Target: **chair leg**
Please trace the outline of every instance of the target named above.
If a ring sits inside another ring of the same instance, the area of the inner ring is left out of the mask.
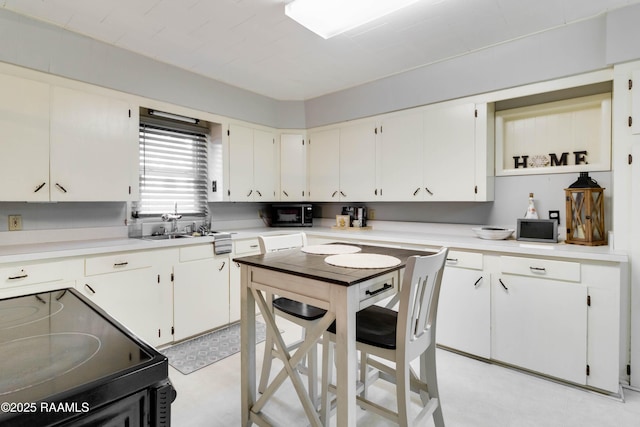
[[[307,366],[308,388],[309,396],[315,408],[317,409],[318,403],[318,359],[317,361],[318,351],[317,344],[314,344],[310,350],[307,355]]]
[[[362,350],[360,356],[360,381],[363,387],[363,389],[359,396],[366,399],[367,395],[367,390],[369,385],[368,376],[368,354]]]
[[[430,399],[438,399],[439,403],[433,414],[434,423],[436,427],[444,427],[444,422],[440,397],[438,387],[436,371],[436,353],[435,345],[432,343],[423,354],[420,358],[420,362],[421,366],[420,373],[423,381],[426,382]]]
[[[326,332],[323,337],[323,342],[322,370],[321,395],[320,420],[324,426],[328,425],[331,411],[331,401],[329,398],[329,381],[331,381],[333,374],[333,353],[332,344]]]
[[[401,361],[396,361],[396,392],[397,398],[398,420],[398,425],[401,427],[409,427],[410,405],[410,373],[408,361],[403,360]]]

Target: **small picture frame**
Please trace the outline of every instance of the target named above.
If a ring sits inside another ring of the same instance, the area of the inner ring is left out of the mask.
[[[345,228],[350,227],[350,215],[336,215],[336,226],[341,228]]]

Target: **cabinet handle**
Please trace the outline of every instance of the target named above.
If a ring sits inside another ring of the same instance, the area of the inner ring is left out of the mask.
[[[499,282],[505,290],[506,291],[508,292],[508,288],[503,282],[500,278],[499,281]]]
[[[256,190],[257,193],[259,197],[262,197],[262,195],[260,191],[258,190]]]
[[[334,195],[336,195],[338,191],[334,191],[332,194],[331,198],[332,196],[332,198],[336,196]]]
[[[346,197],[346,194],[342,191],[340,191],[340,194],[344,197]]]
[[[474,284],[474,288],[477,288],[481,281],[482,281],[483,277],[482,276],[478,278]]]
[[[34,193],[36,193],[42,189],[46,184],[46,182],[43,182],[43,183],[39,185],[35,188]]]
[[[420,190],[420,188],[418,188],[414,191],[413,196],[416,196]]]
[[[113,264],[114,268],[116,267],[120,267],[128,265],[128,262],[124,261],[126,262],[115,263]]]
[[[43,304],[47,304],[45,303],[47,302],[38,295],[35,295],[36,300],[41,303]]]
[[[25,270],[21,270],[21,274],[22,272],[23,274],[15,276],[12,276],[8,277],[8,280],[14,280],[23,279],[28,277],[28,274],[23,271]]]
[[[287,192],[283,190],[283,194],[287,197],[289,197],[288,193]]]
[[[456,264],[458,263],[458,259],[456,258],[446,258],[446,262],[449,263]]]
[[[255,249],[253,248],[258,248],[259,245],[250,245],[250,248]]]
[[[546,268],[542,267],[533,267],[529,266],[530,270],[535,273],[545,274],[546,272]]]
[[[96,294],[96,292],[89,284],[85,284],[85,288],[87,288],[91,293],[92,294]]]
[[[250,190],[248,194],[247,193],[247,197],[251,196],[251,195],[253,191],[254,190]]]
[[[427,188],[429,187],[425,187],[425,189],[429,195],[433,195],[433,193]]]
[[[62,192],[67,193],[67,191],[63,186],[58,183],[56,183],[55,186],[62,191]]]
[[[222,264],[218,270],[218,271],[222,271],[224,268],[226,264],[227,263],[223,261]]]
[[[373,296],[380,293],[385,291],[393,287],[391,284],[385,283],[383,287],[378,289],[374,291],[366,290],[365,293],[366,295]]]

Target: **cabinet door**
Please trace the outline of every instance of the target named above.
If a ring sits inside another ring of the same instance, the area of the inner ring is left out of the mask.
[[[179,263],[174,266],[174,340],[178,341],[211,330],[229,323],[229,256],[216,256],[208,259]]]
[[[380,200],[387,201],[405,201],[422,200],[425,191],[422,187],[423,175],[423,153],[424,147],[423,112],[412,112],[386,118],[382,121],[379,136],[379,168],[377,188],[380,196]]]
[[[167,280],[162,281],[153,268],[144,268],[128,271],[91,276],[77,282],[77,289],[138,336],[154,346],[165,344],[171,341],[172,308],[171,289],[171,283]]]
[[[437,343],[451,348],[485,358],[490,358],[491,354],[490,302],[491,296],[489,274],[479,270],[451,267],[446,267],[443,276],[438,308],[436,333]]]
[[[0,158],[0,201],[49,201],[49,86],[46,84],[6,75],[0,75],[0,144],[2,151]]]
[[[340,138],[339,140],[340,133],[338,129],[331,129],[315,132],[309,136],[309,196],[311,200],[319,202],[328,201],[339,201],[340,174],[339,168],[340,162]]]
[[[341,201],[367,201],[375,199],[375,147],[375,122],[365,122],[360,124],[343,127],[340,130],[339,159],[340,165],[340,184],[339,196]]]
[[[439,106],[425,110],[424,135],[424,164],[422,169],[424,173],[423,189],[425,201],[475,201],[475,104],[464,104],[452,106]]]
[[[240,125],[232,124],[229,128],[229,182],[230,201],[244,201],[251,200],[253,194],[254,170],[253,139],[253,129]]]
[[[307,167],[306,146],[303,135],[299,134],[282,134],[280,141],[280,200],[285,201],[303,201],[307,199]]]
[[[587,348],[587,289],[579,284],[529,277],[504,274],[493,283],[492,354],[493,359],[541,373],[580,384],[586,384]]]
[[[279,180],[279,172],[277,168],[277,147],[275,143],[275,135],[271,132],[260,130],[253,130],[253,164],[254,168],[253,177],[253,200],[258,201],[272,201],[276,200],[277,185]]]
[[[52,87],[51,114],[50,164],[51,172],[50,197],[52,201],[126,201],[130,199],[130,192],[137,178],[137,171],[133,171],[131,159],[138,156],[137,124],[132,117],[131,108],[128,103],[122,100],[82,91],[59,87]]]

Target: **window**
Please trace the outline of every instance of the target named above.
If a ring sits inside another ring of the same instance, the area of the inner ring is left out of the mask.
[[[176,123],[171,120],[166,121],[147,117],[141,113],[141,120],[139,132],[140,164],[140,200],[137,208],[139,216],[153,216],[174,212],[176,205],[179,214],[191,216],[207,216],[208,167],[207,162],[208,132],[206,127]]]

